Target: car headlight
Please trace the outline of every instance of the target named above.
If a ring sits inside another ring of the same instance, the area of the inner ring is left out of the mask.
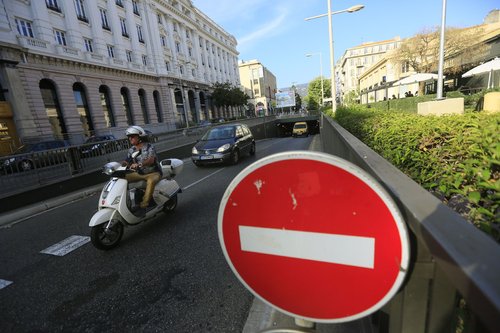
[[[218,152],[223,152],[230,149],[231,145],[229,144],[224,144],[224,145],[218,148],[217,151]]]
[[[198,154],[198,151],[196,147],[193,147],[192,150],[192,154]]]
[[[3,164],[5,165],[3,166],[9,166],[9,165],[14,163],[15,159],[16,158],[11,158],[4,160]]]

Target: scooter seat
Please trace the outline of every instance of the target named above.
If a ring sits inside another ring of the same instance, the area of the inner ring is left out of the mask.
[[[128,184],[128,188],[130,189],[135,188],[145,189],[147,185],[147,182],[143,180],[139,181],[133,182],[129,182]]]

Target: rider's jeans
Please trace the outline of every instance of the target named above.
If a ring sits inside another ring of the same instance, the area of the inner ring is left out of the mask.
[[[145,180],[147,183],[144,196],[140,205],[141,208],[146,208],[151,200],[154,190],[155,185],[159,182],[160,178],[159,172],[155,172],[147,174],[142,175],[136,172],[126,174],[127,181],[132,182],[138,181]]]

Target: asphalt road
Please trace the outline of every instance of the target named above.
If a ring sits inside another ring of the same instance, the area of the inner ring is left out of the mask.
[[[223,256],[217,234],[217,213],[221,197],[232,179],[244,168],[259,158],[275,153],[290,150],[308,150],[313,137],[296,139],[281,138],[257,142],[257,155],[243,158],[238,165],[197,168],[188,160],[177,180],[184,190],[179,196],[179,206],[171,216],[162,215],[152,221],[126,229],[120,246],[110,251],[99,251],[88,242],[63,256],[55,256],[40,252],[72,236],[89,236],[88,221],[96,209],[98,196],[93,195],[32,216],[20,222],[0,228],[0,332],[242,332],[254,298],[232,273]]]

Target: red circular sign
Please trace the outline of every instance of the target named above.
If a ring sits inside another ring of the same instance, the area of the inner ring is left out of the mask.
[[[396,206],[384,189],[368,174],[356,166],[342,159],[324,153],[295,151],[277,154],[261,159],[245,169],[234,179],[226,190],[219,208],[218,221],[219,237],[224,254],[233,271],[243,284],[255,295],[287,314],[319,322],[342,322],[357,319],[368,315],[379,309],[393,297],[403,281],[408,266],[409,256],[408,236],[404,222]]]

